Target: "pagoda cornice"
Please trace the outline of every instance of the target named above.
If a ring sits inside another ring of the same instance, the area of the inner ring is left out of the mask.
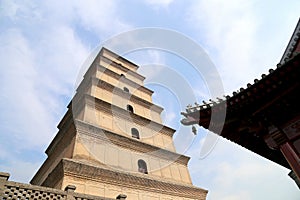
[[[108,51],[110,55],[114,55],[112,56],[117,60],[122,61],[130,65],[130,66],[136,68],[134,69],[138,69],[139,67],[138,65],[123,57],[104,47],[103,46],[100,52],[100,55],[103,55],[106,50],[107,53]]]
[[[174,196],[194,199],[197,198],[201,199],[205,197],[208,191],[203,189],[198,188],[192,185],[182,183],[172,182],[165,179],[159,179],[153,176],[143,174],[126,172],[114,169],[112,170],[105,166],[100,167],[85,163],[72,159],[62,159],[53,171],[50,177],[60,177],[64,175],[69,176],[76,178],[85,180],[89,180],[97,182],[106,183],[110,185],[117,185],[123,187],[131,188],[135,190],[149,191],[149,192],[169,194]],[[56,181],[49,178],[47,178],[43,185],[53,187],[52,183]]]
[[[172,137],[176,130],[173,129],[164,125],[151,120],[144,117],[128,111],[120,107],[119,107],[107,102],[100,99],[87,94],[86,94],[81,97],[81,102],[78,102],[78,104],[85,105],[88,105],[97,109],[97,110],[105,112],[109,114],[113,114],[114,116],[122,118],[133,122],[140,125],[141,126],[148,126],[154,130],[160,130],[159,132],[167,135]],[[77,102],[76,104],[75,108],[76,107],[77,107]],[[78,108],[82,107],[79,105]],[[77,113],[77,111],[74,112]]]
[[[105,74],[123,83],[125,83],[129,85],[150,95],[154,94],[153,93],[153,91],[125,77],[105,67],[98,64],[93,64],[88,70],[84,76],[84,77],[88,77],[95,76],[92,74],[95,74],[96,70],[100,71],[100,72]],[[79,86],[80,87],[81,83]]]
[[[150,108],[159,113],[163,112],[163,108],[159,106],[137,96],[129,92],[127,92],[122,89],[118,87],[116,87],[105,81],[99,79],[95,77],[93,77],[92,80],[92,84],[98,87],[106,90],[112,92],[117,95],[124,97],[124,98],[134,102],[135,103],[142,105],[143,107]]]
[[[138,73],[127,68],[121,64],[117,63],[106,57],[102,55],[100,55],[100,59],[105,62],[111,66],[115,67],[116,69],[120,69],[122,71],[127,74],[129,74],[142,81],[146,80],[145,79],[145,77],[139,74]]]
[[[103,142],[110,143],[119,147],[141,153],[144,153],[150,156],[153,156],[158,158],[162,158],[166,160],[171,162],[175,162],[180,164],[187,165],[190,158],[184,155],[179,154],[175,152],[164,149],[150,144],[145,143],[139,140],[129,137],[124,136],[102,128],[100,128],[92,124],[90,124],[80,120],[75,120],[76,130],[77,128],[77,133],[82,134],[98,139]]]
[[[133,87],[134,88],[140,89],[142,91],[147,93],[148,94],[152,95],[153,93],[153,91],[129,79],[125,76],[123,76],[101,65],[98,65],[97,68],[97,70],[108,75],[121,82],[121,83],[125,83]]]
[[[85,78],[80,85],[77,90],[77,94],[74,96],[79,96],[85,93],[86,93],[86,89],[91,87],[92,85],[108,91],[113,93],[113,95],[117,95],[125,98],[146,108],[150,108],[159,113],[163,112],[163,108],[159,106],[137,96],[129,92],[127,92],[122,89],[111,84],[96,77],[92,77],[88,79],[86,78]]]
[[[46,150],[46,154],[49,155],[53,154],[53,151],[60,152],[64,152],[64,146],[60,146],[58,145],[65,136],[68,139],[65,141],[71,141],[71,138],[77,133],[91,136],[97,138],[101,139],[101,141],[105,141],[127,149],[134,150],[141,153],[146,153],[149,155],[156,156],[160,155],[162,157],[167,160],[173,161],[184,165],[188,165],[187,164],[190,158],[187,156],[182,155],[175,152],[160,148],[153,145],[142,142],[133,138],[120,135],[108,130],[98,127],[94,125],[74,118],[70,109],[66,114],[64,118],[64,123],[60,127],[59,131]],[[66,132],[71,126],[74,131],[70,132]]]

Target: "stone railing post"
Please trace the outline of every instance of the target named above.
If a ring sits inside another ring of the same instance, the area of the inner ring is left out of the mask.
[[[9,173],[1,172],[0,173],[0,181],[7,181],[9,179],[10,175]]]
[[[0,196],[1,198],[4,194],[5,186],[5,184],[8,180],[10,176],[10,175],[9,173],[1,172],[0,173]]]
[[[65,188],[66,193],[67,191],[67,200],[75,200],[74,193],[75,189],[76,191],[76,186],[72,185],[67,185]]]

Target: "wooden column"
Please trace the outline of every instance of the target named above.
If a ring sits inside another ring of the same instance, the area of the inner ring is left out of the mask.
[[[289,143],[290,142],[285,142],[284,144],[280,145],[280,150],[288,162],[294,172],[298,178],[299,180],[300,178],[300,161],[299,157],[292,147]]]

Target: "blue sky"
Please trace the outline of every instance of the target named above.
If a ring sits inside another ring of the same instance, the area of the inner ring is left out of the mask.
[[[17,1],[1,0],[0,5],[0,92],[1,123],[0,128],[0,171],[11,172],[11,180],[28,182],[45,159],[45,150],[57,131],[56,126],[66,111],[66,107],[74,93],[75,86],[84,62],[92,50],[108,39],[121,33],[138,28],[153,27],[174,30],[194,40],[206,51],[221,77],[225,94],[229,94],[258,78],[270,68],[275,68],[283,53],[298,20],[300,1],[243,1],[239,0],[221,1],[216,0],[206,1],[180,1],[170,0],[120,1],[116,0],[108,1]],[[144,66],[151,64],[158,64],[178,73],[193,91],[198,102],[209,99],[209,92],[205,84],[190,72],[191,67],[179,58],[158,50],[147,50],[139,52],[134,52],[126,56],[141,66],[140,73],[147,75],[146,85],[157,91],[153,97],[154,102],[165,107],[163,117],[166,124],[178,130],[174,139],[178,152],[183,152],[192,157],[189,166],[194,185],[209,189],[208,200],[221,199],[299,199],[300,194],[294,182],[287,176],[288,170],[240,147],[224,139],[219,139],[215,147],[207,157],[200,159],[199,154],[201,146],[207,133],[199,126],[197,137],[193,136],[190,127],[183,127],[179,124],[180,112],[185,106],[177,90],[167,84],[160,84],[158,73]],[[155,84],[147,81],[151,80],[151,76],[155,78]]]

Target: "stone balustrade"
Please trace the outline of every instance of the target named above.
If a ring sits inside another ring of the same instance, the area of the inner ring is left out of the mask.
[[[8,180],[10,175],[9,173],[0,172],[0,196],[2,200],[115,200],[115,199],[83,194],[75,192],[77,186],[71,185],[67,186],[64,191],[62,190],[27,184],[10,181]],[[123,194],[121,194],[116,197],[117,200],[125,200],[127,196]]]

